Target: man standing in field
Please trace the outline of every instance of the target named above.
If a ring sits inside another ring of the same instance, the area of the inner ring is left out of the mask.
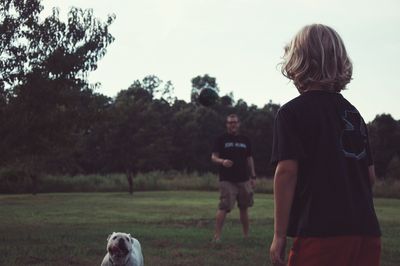
[[[227,116],[226,124],[227,132],[216,139],[211,158],[212,162],[219,165],[219,180],[220,200],[218,209],[216,215],[216,219],[215,232],[213,240],[216,243],[220,241],[222,229],[226,215],[233,209],[236,200],[240,211],[240,220],[242,224],[243,233],[244,237],[248,237],[249,227],[248,208],[253,205],[253,189],[255,185],[255,178],[256,178],[250,140],[245,136],[239,134],[240,121],[236,114],[231,114]],[[249,178],[248,170],[250,170],[251,178]]]

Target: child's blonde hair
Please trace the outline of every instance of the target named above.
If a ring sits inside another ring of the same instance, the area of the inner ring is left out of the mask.
[[[282,69],[283,75],[292,80],[299,91],[301,93],[308,89],[316,88],[336,92],[340,92],[350,82],[352,75],[352,64],[350,59],[347,54],[343,41],[336,31],[327,26],[319,24],[312,24],[305,27],[298,32],[289,45],[285,46],[285,53],[283,58]]]

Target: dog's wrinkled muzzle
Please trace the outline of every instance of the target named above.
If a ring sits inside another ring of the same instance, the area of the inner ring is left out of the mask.
[[[129,251],[124,242],[122,239],[119,239],[119,241],[113,245],[112,245],[108,248],[108,252],[113,256],[118,257],[122,257],[126,256],[129,252]]]

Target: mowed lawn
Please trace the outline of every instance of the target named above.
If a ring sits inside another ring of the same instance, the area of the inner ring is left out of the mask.
[[[123,193],[62,193],[30,195],[0,195],[0,265],[100,265],[106,251],[106,238],[113,231],[129,232],[141,242],[146,266],[188,265],[192,266],[213,265],[217,266],[228,265],[258,266],[269,265],[267,253],[272,236],[273,222],[273,207],[272,194],[256,194],[255,205],[251,210],[251,233],[249,239],[243,239],[237,209],[229,215],[224,228],[222,244],[216,246],[210,243],[213,232],[215,211],[218,199],[218,192],[178,191],[165,191],[161,192],[135,192],[133,196]],[[375,203],[383,232],[383,243],[382,266],[400,265],[400,200],[392,199],[376,199]]]

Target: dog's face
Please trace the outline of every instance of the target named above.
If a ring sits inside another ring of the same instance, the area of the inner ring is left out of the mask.
[[[126,259],[124,258],[128,258],[130,253],[131,253],[132,249],[133,240],[130,234],[115,232],[108,237],[108,239],[107,250],[110,256],[113,260],[114,261],[120,261]]]

